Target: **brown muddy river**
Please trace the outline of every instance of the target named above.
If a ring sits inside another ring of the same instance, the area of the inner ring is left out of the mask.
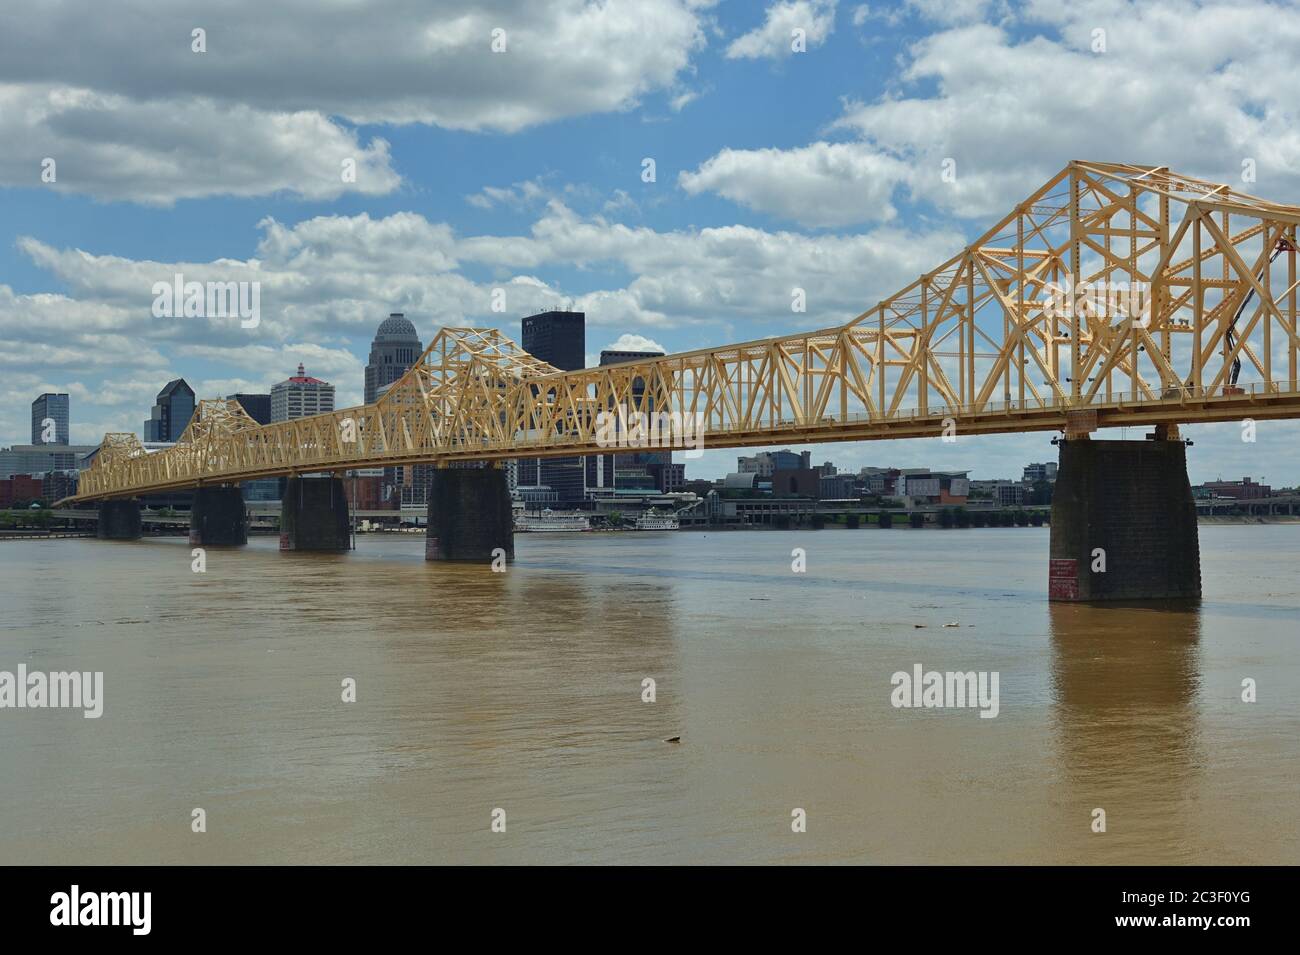
[[[270,537],[238,550],[208,549],[206,573],[194,573],[184,540],[0,542],[0,671],[103,671],[103,716],[86,720],[79,709],[0,709],[0,862],[9,863],[766,863],[1300,863],[1300,525],[1201,527],[1205,600],[1191,611],[1047,604],[1047,529],[1011,529],[520,535],[509,572],[424,562],[422,536],[359,536],[359,550],[342,556],[279,553]],[[892,673],[928,670],[997,673],[998,716],[970,708],[894,707]],[[794,547],[806,550],[807,573],[791,572]],[[1242,702],[1242,680],[1256,681],[1257,702]],[[791,832],[794,809],[806,812],[806,833]],[[193,809],[204,809],[207,832],[192,832]],[[506,832],[492,832],[493,810],[505,810]],[[1106,811],[1106,832],[1091,831],[1096,808]],[[655,680],[655,702],[642,702],[644,679]],[[345,679],[355,680],[356,702],[342,701]]]

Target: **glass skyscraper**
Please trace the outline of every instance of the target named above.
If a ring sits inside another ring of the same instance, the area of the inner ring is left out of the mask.
[[[69,395],[65,393],[47,393],[40,395],[31,405],[31,441],[33,445],[50,444],[69,445]]]
[[[183,433],[195,411],[195,393],[184,379],[176,379],[169,382],[158,394],[149,419],[145,420],[143,428],[145,442],[176,442]]]

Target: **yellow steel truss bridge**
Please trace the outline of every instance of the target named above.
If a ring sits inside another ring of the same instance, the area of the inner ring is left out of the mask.
[[[632,408],[699,421],[708,448],[894,438],[1057,429],[1080,434],[1102,427],[1300,416],[1297,321],[1297,209],[1159,167],[1074,161],[967,248],[842,326],[567,373],[532,357],[494,328],[443,328],[409,372],[373,404],[259,427],[235,401],[204,399],[175,447],[149,453],[133,434],[107,434],[72,501],[91,501],[278,475],[409,464],[599,453],[610,450],[601,411]]]

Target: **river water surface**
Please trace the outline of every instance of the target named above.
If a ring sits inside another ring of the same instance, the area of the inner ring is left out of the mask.
[[[424,562],[424,536],[365,535],[349,555],[280,554],[272,537],[235,550],[208,549],[206,573],[195,573],[185,540],[0,542],[0,669],[104,671],[104,715],[96,721],[75,710],[0,709],[0,863],[767,863],[1300,863],[1300,525],[1201,527],[1204,602],[1192,610],[1048,605],[1046,528],[520,535],[510,571]],[[1000,712],[989,720],[973,709],[904,709],[891,706],[892,673],[924,669],[999,673]],[[1245,678],[1257,682],[1258,702],[1241,701]],[[191,832],[193,809],[205,810],[207,832]],[[793,548],[806,551],[806,573],[792,572]],[[805,810],[807,832],[792,832],[792,810]],[[505,810],[506,832],[491,832],[493,809]],[[356,680],[356,703],[341,700],[344,679]],[[642,702],[643,679],[655,680],[655,702]],[[1106,832],[1091,831],[1096,808],[1106,811]]]

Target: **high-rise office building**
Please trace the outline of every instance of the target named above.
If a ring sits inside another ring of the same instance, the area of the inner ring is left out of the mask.
[[[391,313],[378,327],[372,342],[364,380],[364,402],[371,405],[418,360],[424,349],[413,324],[401,313]],[[427,466],[390,467],[382,470],[381,495],[399,494],[404,504],[425,504],[428,485],[431,479],[431,469]]]
[[[317,414],[334,411],[335,389],[333,385],[319,379],[306,375],[304,367],[300,362],[296,375],[274,385],[271,390],[271,422],[280,422]]]
[[[684,464],[668,461],[664,463],[656,463],[649,465],[647,469],[655,482],[655,486],[661,493],[672,493],[684,491],[686,483]]]
[[[285,477],[270,477],[241,482],[240,486],[245,502],[267,502],[279,500],[283,497]],[[248,416],[260,425],[271,424],[271,399],[269,394],[237,393],[226,396],[228,400],[237,401]]]
[[[175,442],[183,433],[195,411],[195,393],[184,379],[176,379],[167,383],[158,394],[149,419],[145,420],[143,429],[145,442]]]
[[[655,469],[672,463],[671,450],[653,450],[647,449],[630,451],[613,455],[613,486],[620,489],[652,489],[667,490],[662,485],[662,471]],[[600,354],[600,365],[604,366],[663,357],[663,351],[602,350]],[[644,398],[646,382],[638,376],[632,383],[631,407],[621,409],[625,412],[640,411],[653,414],[653,401]]]
[[[372,342],[368,363],[365,368],[364,402],[369,405],[376,400],[382,388],[398,380],[419,358],[423,351],[423,347],[413,324],[400,313],[392,313],[379,326]]]
[[[271,423],[271,396],[267,394],[238,393],[226,396],[226,400],[234,400],[238,402],[249,416],[259,424],[264,425]]]
[[[33,445],[48,444],[69,445],[69,395],[65,393],[47,393],[40,395],[31,405],[31,440]]]
[[[585,367],[585,313],[553,310],[522,318],[521,326],[521,347],[529,354],[563,371],[575,371]],[[525,460],[518,461],[519,485],[549,487],[557,494],[557,503],[570,506],[580,505],[586,497],[588,483],[604,485],[605,468],[609,466],[612,485],[612,455],[608,465],[602,460],[600,468],[596,468],[595,455],[590,465],[583,457],[572,457]]]
[[[534,357],[546,362],[563,371],[579,370],[585,367],[585,313],[553,310],[522,318],[521,347]]]

